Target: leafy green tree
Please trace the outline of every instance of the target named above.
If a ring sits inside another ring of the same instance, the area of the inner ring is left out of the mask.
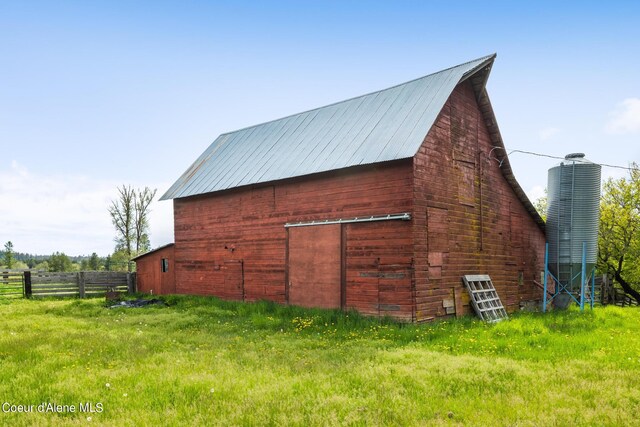
[[[96,271],[100,270],[100,260],[97,254],[94,251],[88,261],[88,266],[91,271]]]
[[[547,190],[545,187],[544,193],[545,191],[545,195],[540,197],[536,200],[533,203],[534,206],[541,218],[546,222],[546,217],[548,205],[548,197]]]
[[[133,264],[125,250],[119,250],[114,252],[111,256],[108,257],[109,267],[109,271],[132,271],[133,269],[131,264]]]
[[[12,268],[15,270],[25,270],[29,269],[28,265],[24,262],[20,261],[15,261]]]
[[[72,271],[73,266],[71,260],[66,254],[58,252],[53,253],[48,260],[49,270],[51,272],[67,272]]]
[[[601,204],[599,239],[598,269],[611,275],[627,294],[640,302],[640,171],[637,164],[633,164],[628,178],[622,178],[615,180],[611,178],[604,182]]]
[[[14,266],[14,257],[13,242],[9,241],[5,243],[4,248],[3,256],[4,260],[4,264],[7,269],[12,269]]]
[[[43,261],[36,264],[32,267],[31,268],[37,271],[50,271],[49,268],[49,262],[47,261]]]

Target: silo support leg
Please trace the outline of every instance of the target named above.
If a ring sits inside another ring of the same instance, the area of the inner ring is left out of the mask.
[[[543,312],[546,312],[547,304],[548,281],[548,243],[546,243],[545,246],[545,253],[544,270],[543,287],[544,285],[543,298]]]
[[[595,292],[595,268],[594,268],[591,273],[591,300],[590,305],[592,310],[594,308]]]
[[[586,242],[583,242],[582,249],[582,261],[581,272],[580,303],[580,310],[582,311],[584,310],[585,288],[586,283],[587,279],[586,274]]]

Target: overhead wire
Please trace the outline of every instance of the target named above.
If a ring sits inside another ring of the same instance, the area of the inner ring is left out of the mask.
[[[522,150],[515,149],[507,152],[507,157],[514,153],[519,153],[541,157],[543,157],[560,160],[566,160],[566,158],[564,157],[534,152]],[[603,163],[591,162],[600,166],[628,170],[635,170],[636,168],[632,167],[628,167]],[[491,157],[492,152],[496,149],[500,149],[506,151],[504,147],[494,146],[491,150],[488,155],[489,159],[492,159],[498,161],[500,168],[506,157],[501,160],[495,157]]]

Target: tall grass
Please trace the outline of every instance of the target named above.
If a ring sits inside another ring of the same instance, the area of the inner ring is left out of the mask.
[[[419,325],[397,324],[388,319],[370,319],[353,312],[300,309],[266,302],[246,304],[203,297],[166,297],[167,305],[134,309],[106,309],[102,300],[21,300],[0,302],[0,401],[23,405],[101,403],[103,412],[29,413],[0,413],[0,424],[14,425],[380,425],[639,425],[640,401],[640,309],[609,307],[581,313],[573,310],[547,314],[522,313],[494,326],[469,318]]]

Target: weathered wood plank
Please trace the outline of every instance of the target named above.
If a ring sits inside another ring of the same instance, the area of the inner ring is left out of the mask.
[[[57,285],[43,285],[37,284],[39,285],[33,285],[32,288],[32,292],[41,291],[45,291],[55,289],[59,289],[78,291],[78,288],[76,284],[76,286],[70,285],[72,286],[67,286],[63,284]]]
[[[33,296],[54,295],[59,295],[63,294],[68,295],[78,295],[78,292],[76,291],[65,289],[50,289],[44,290],[38,289],[34,289],[32,293]]]

